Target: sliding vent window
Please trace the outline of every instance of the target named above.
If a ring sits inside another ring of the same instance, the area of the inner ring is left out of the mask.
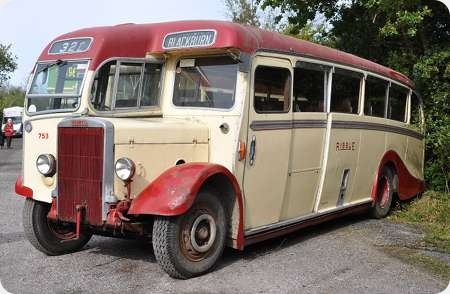
[[[399,86],[395,84],[391,84],[391,86],[389,89],[388,110],[387,114],[387,118],[403,122],[405,121],[406,105],[407,97],[409,90],[403,87]]]
[[[137,107],[138,98],[141,87],[141,78],[142,64],[126,63],[120,63],[119,74],[115,104],[115,108],[128,107]]]
[[[387,90],[388,83],[385,81],[377,78],[367,77],[365,85],[365,95],[364,112],[366,115],[378,117],[384,117],[385,106]]]
[[[267,112],[272,112],[277,113],[284,112],[288,112],[290,107],[290,72],[288,69],[282,68],[262,66],[258,66],[255,71],[254,94],[254,105],[255,111],[260,113]]]
[[[160,83],[162,67],[161,64],[146,64],[144,73],[143,84],[142,97],[140,103],[141,106],[157,106],[159,103],[159,97],[161,83]]]
[[[332,79],[331,106],[331,112],[351,113],[356,114],[358,113],[359,97],[361,81],[362,75],[357,73],[338,69],[336,69]]]
[[[173,103],[175,106],[188,107],[214,108],[229,109],[234,105],[234,94],[236,83],[238,66],[237,61],[227,56],[221,56],[219,57],[204,57],[192,59],[183,59],[178,62],[176,70],[174,93],[173,94]]]
[[[295,68],[294,75],[294,112],[322,112],[326,111],[324,106],[325,96],[326,79],[327,71],[326,71],[318,66],[308,64]]]

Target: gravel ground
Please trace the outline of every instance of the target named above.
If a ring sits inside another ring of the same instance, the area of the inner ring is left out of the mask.
[[[150,244],[140,242],[102,237],[94,237],[83,251],[62,256],[48,257],[34,249],[24,237],[21,220],[21,215],[24,199],[14,194],[14,182],[21,169],[21,157],[20,140],[14,140],[14,150],[0,150],[0,197],[2,201],[0,208],[0,280],[4,288],[13,293],[190,293],[438,293],[447,287],[449,281],[403,261],[381,250],[385,246],[415,246],[423,233],[408,226],[359,217],[349,217],[314,227],[248,247],[242,252],[226,249],[223,259],[212,273],[186,281],[170,279],[157,265]],[[449,260],[449,256],[444,254],[444,259]]]

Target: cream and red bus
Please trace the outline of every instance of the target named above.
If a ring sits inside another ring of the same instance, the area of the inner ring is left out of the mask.
[[[396,71],[358,57],[326,47],[244,25],[218,21],[180,21],[154,24],[130,24],[82,29],[58,37],[44,49],[37,62],[27,89],[24,118],[23,174],[16,180],[16,193],[25,197],[23,223],[26,236],[34,247],[51,256],[80,250],[94,233],[116,237],[151,238],[155,256],[162,268],[173,278],[188,278],[208,272],[220,258],[225,245],[241,250],[247,245],[296,230],[302,227],[358,211],[366,211],[376,218],[386,217],[394,199],[406,200],[424,191],[423,168],[424,148],[421,100],[411,80]]]

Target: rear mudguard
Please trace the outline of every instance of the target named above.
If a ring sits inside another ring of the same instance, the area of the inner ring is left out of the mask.
[[[378,171],[372,187],[372,198],[375,202],[378,185],[378,178],[383,168],[386,164],[390,163],[394,165],[396,174],[398,178],[398,182],[397,193],[400,200],[406,200],[415,196],[421,193],[425,190],[425,185],[424,181],[416,178],[410,173],[400,157],[395,151],[391,150],[385,153],[379,165]]]
[[[206,180],[214,175],[221,174],[225,176],[229,181],[233,188],[239,210],[239,220],[237,236],[237,248],[243,249],[243,203],[241,191],[234,175],[226,168],[220,165],[207,163],[187,163],[185,164],[177,165],[167,170],[163,173],[151,183],[132,201],[128,214],[135,215],[140,214],[170,216],[180,215],[188,211],[195,200],[200,189]]]

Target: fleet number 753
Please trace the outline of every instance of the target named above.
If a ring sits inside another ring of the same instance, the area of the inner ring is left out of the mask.
[[[38,133],[38,138],[43,140],[47,140],[49,137],[48,133]]]

